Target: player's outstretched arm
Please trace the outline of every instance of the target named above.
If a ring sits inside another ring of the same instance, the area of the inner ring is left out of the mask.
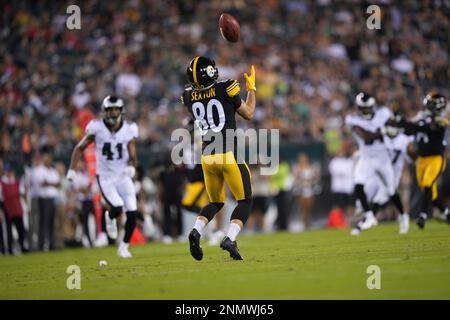
[[[379,130],[375,132],[371,132],[364,129],[358,126],[353,126],[352,129],[355,133],[359,136],[367,143],[373,142],[374,140],[379,139],[382,137],[381,131]]]
[[[86,148],[88,146],[93,142],[95,141],[95,137],[92,135],[87,135],[83,137],[83,138],[75,147],[72,153],[70,165],[67,175],[67,179],[72,181],[75,176],[75,169],[80,159],[83,152]]]
[[[396,121],[394,125],[398,127],[403,128],[406,135],[415,135],[419,132],[423,132],[429,134],[432,132],[438,131],[445,130],[446,126],[445,121],[441,122],[436,121],[436,117],[433,122],[420,124],[415,122],[409,121],[401,117],[396,117],[394,121]]]
[[[251,68],[250,76],[245,73],[244,75],[246,79],[247,96],[246,101],[242,100],[241,105],[237,110],[238,114],[242,116],[245,120],[251,120],[253,117],[256,105],[256,98],[255,73],[255,69],[253,64]]]
[[[126,168],[127,173],[132,179],[135,175],[137,166],[138,166],[136,142],[136,139],[132,139],[128,144],[127,146],[129,155],[129,161],[130,165]]]

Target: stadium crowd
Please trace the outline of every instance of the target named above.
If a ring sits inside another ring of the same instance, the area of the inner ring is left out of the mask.
[[[244,72],[254,63],[258,75],[257,110],[252,126],[259,128],[279,128],[282,143],[319,141],[325,143],[328,156],[324,162],[341,153],[350,154],[352,142],[342,123],[345,115],[351,112],[355,93],[361,90],[374,94],[379,105],[398,106],[408,116],[413,116],[421,107],[421,100],[426,90],[447,88],[450,74],[449,47],[450,9],[445,1],[381,1],[381,30],[369,30],[366,24],[368,3],[364,1],[300,0],[268,0],[262,5],[255,0],[188,1],[112,1],[88,0],[80,3],[81,15],[81,30],[68,30],[66,25],[68,1],[5,1],[1,3],[0,64],[0,153],[3,175],[12,165],[25,183],[21,190],[29,210],[39,207],[45,217],[38,222],[27,219],[26,224],[37,249],[43,249],[46,236],[48,248],[53,248],[53,230],[61,230],[65,220],[74,221],[74,203],[66,199],[70,187],[64,179],[68,155],[82,135],[87,119],[98,114],[102,99],[113,92],[125,98],[127,117],[137,122],[140,129],[139,150],[151,150],[154,156],[169,149],[171,132],[180,126],[187,114],[179,102],[179,97],[184,88],[186,65],[195,54],[207,55],[215,58],[221,79],[235,78],[242,82]],[[144,168],[141,178],[142,189],[148,202],[143,201],[142,206],[151,206],[146,212],[158,212],[159,169]],[[221,38],[216,21],[223,11],[233,14],[241,24],[241,42],[228,44]],[[38,174],[50,178],[43,191],[26,179],[39,166]],[[299,166],[291,163],[286,170],[294,175],[301,177]],[[274,191],[260,190],[275,197],[285,186]],[[303,199],[298,202],[308,206],[308,200]],[[38,204],[37,198],[49,200]],[[295,195],[300,197],[302,193],[294,190]]]

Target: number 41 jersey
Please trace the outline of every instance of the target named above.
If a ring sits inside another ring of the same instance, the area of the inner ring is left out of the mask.
[[[102,119],[93,119],[88,124],[86,128],[86,135],[90,135],[95,137],[96,173],[103,178],[116,177],[122,175],[128,164],[129,159],[128,148],[128,143],[133,139],[138,137],[138,127],[136,123],[124,121],[116,132],[112,132]]]
[[[236,130],[236,125],[235,114],[237,109],[241,106],[241,99],[239,94],[240,90],[239,82],[235,80],[227,80],[215,83],[211,88],[202,91],[189,88],[185,89],[180,101],[185,105],[200,129],[203,143],[203,154],[211,152],[205,152],[205,148],[217,138],[217,136],[221,136],[223,143],[220,150],[214,150],[214,153],[225,153],[228,151],[233,151],[234,146],[233,141],[226,141],[226,129]]]

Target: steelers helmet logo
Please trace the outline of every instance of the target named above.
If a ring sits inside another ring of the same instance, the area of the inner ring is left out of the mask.
[[[206,69],[207,75],[212,78],[214,76],[215,70],[213,66],[209,65],[208,65]]]

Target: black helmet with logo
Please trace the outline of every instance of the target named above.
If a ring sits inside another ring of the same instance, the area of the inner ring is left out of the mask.
[[[424,106],[427,110],[429,112],[434,116],[441,115],[446,108],[447,102],[446,97],[443,95],[436,92],[431,92],[426,95],[426,96],[423,101]]]
[[[187,74],[188,80],[193,89],[198,90],[204,90],[209,88],[214,85],[218,78],[218,71],[213,60],[207,57],[197,56],[191,61],[187,69]]]

